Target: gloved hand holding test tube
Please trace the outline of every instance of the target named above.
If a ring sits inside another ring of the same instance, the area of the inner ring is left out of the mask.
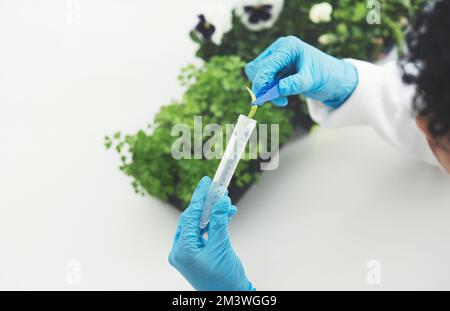
[[[199,227],[203,230],[208,224],[212,209],[219,199],[223,197],[226,192],[235,170],[245,150],[248,141],[256,125],[256,120],[252,119],[257,107],[267,102],[280,97],[278,86],[279,79],[275,79],[269,84],[258,91],[257,94],[252,96],[252,108],[249,116],[240,115],[236,125],[229,141],[217,170],[206,198]]]

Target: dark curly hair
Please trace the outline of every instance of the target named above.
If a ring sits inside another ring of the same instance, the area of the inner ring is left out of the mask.
[[[434,137],[443,136],[449,134],[450,130],[450,0],[439,0],[426,4],[416,17],[410,29],[406,35],[406,41],[408,50],[402,61],[403,75],[403,80],[407,83],[416,85],[416,93],[413,102],[414,111],[420,116],[427,117],[429,130]]]

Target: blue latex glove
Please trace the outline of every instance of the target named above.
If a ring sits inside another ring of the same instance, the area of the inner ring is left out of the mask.
[[[228,226],[230,219],[237,211],[236,207],[232,205],[229,197],[225,196],[220,199],[213,209],[208,227],[208,240],[203,237],[203,232],[199,227],[204,202],[211,184],[211,179],[203,176],[192,196],[190,206],[181,214],[169,259],[170,264],[177,269],[196,290],[215,290],[240,291],[255,290],[247,278],[243,267],[239,259],[233,251],[228,233]]]
[[[351,64],[345,61],[337,59],[329,55],[293,36],[280,38],[271,45],[260,55],[246,66],[245,70],[248,77],[253,83],[252,89],[255,93],[260,89],[271,82],[276,77],[285,77],[279,81],[279,91],[282,96],[272,102],[279,106],[283,106],[287,105],[287,96],[302,94],[308,97],[322,102],[328,106],[333,108],[337,108],[344,103],[347,98],[352,94],[358,83],[358,74],[356,68]]]

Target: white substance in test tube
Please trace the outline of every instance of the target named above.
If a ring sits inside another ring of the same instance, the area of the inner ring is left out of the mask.
[[[217,202],[225,193],[241,157],[245,150],[246,145],[256,125],[256,121],[243,115],[240,115],[237,123],[225,150],[224,154],[219,165],[206,198],[200,224],[200,228],[204,229],[209,222],[212,209]]]

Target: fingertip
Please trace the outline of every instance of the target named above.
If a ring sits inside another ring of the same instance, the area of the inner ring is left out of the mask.
[[[244,68],[244,70],[248,79],[251,81],[254,79],[256,72],[253,60],[252,62],[248,63]]]
[[[289,96],[289,77],[285,78],[280,80],[278,85],[279,89],[279,93],[283,96]]]
[[[194,194],[200,191],[204,191],[205,189],[209,189],[210,186],[212,182],[211,178],[207,176],[203,176],[197,185],[196,190],[195,188]]]
[[[209,225],[210,239],[213,243],[217,243],[217,241],[225,241],[228,235],[227,232],[228,225],[230,222],[230,215],[236,214],[236,208],[232,208],[231,199],[227,196],[223,196],[217,203],[214,208],[212,212],[210,221]]]
[[[236,205],[232,204],[229,210],[229,214],[228,212],[229,217],[231,217],[237,214],[238,210]]]
[[[279,107],[283,107],[287,106],[288,102],[288,98],[283,96],[283,97],[278,98],[273,100],[272,103]]]
[[[167,258],[170,265],[174,267],[175,263],[173,257],[173,249],[172,249],[168,256],[168,258]]]
[[[231,200],[229,196],[225,195],[217,201],[211,213],[211,217],[219,217],[219,218],[223,215],[228,214],[230,206],[231,206]]]
[[[211,179],[209,176],[203,176],[200,181],[199,184],[202,184],[211,183],[212,180]]]
[[[292,75],[280,80],[279,85],[279,91],[282,96],[289,96],[294,95],[303,94],[311,88],[311,80],[304,77],[304,75],[300,73],[299,73]]]
[[[231,205],[231,200],[229,196],[227,195],[225,195],[217,201],[216,206],[217,207],[222,208],[227,207]]]
[[[299,89],[298,90],[299,86],[298,83],[294,83],[294,78],[295,80],[296,76],[290,76],[279,81],[279,93],[283,96],[289,96],[301,93]]]
[[[210,177],[206,176],[204,176],[199,182],[192,195],[191,202],[191,204],[194,203],[198,202],[204,199],[206,196],[208,192],[212,182]]]

